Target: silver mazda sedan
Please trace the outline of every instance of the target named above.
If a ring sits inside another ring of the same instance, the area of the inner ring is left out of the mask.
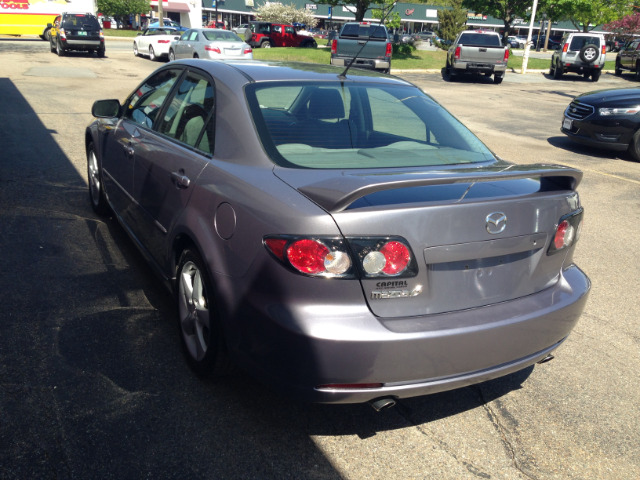
[[[97,214],[113,214],[176,296],[181,337],[188,363],[198,372],[214,371],[229,359],[281,393],[323,403],[371,402],[377,409],[392,405],[397,399],[448,390],[509,374],[547,358],[567,337],[581,315],[591,284],[572,259],[584,214],[576,188],[582,176],[578,170],[554,165],[514,165],[499,159],[466,128],[419,88],[400,79],[366,71],[307,64],[186,60],[167,63],[142,82],[121,105],[118,100],[96,101],[91,112],[97,118],[85,131],[90,200]]]

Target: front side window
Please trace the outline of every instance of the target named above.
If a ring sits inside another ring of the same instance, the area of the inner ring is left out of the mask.
[[[167,69],[159,72],[148,79],[129,97],[125,103],[125,110],[124,117],[147,128],[152,128],[156,120],[156,118],[166,98],[182,72],[182,70],[176,69]]]
[[[263,144],[275,163],[290,167],[326,169],[396,167],[467,164],[496,160],[490,151],[467,129],[438,104],[414,86],[353,82],[345,83],[267,82],[246,87],[247,96],[255,122]]]

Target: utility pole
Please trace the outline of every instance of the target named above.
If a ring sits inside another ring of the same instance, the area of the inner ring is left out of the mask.
[[[163,27],[164,25],[163,16],[164,18],[163,6],[162,2],[164,1],[162,0],[158,0],[158,9],[159,23],[159,27]]]
[[[533,24],[534,24],[536,12],[537,8],[538,0],[534,0],[532,10],[531,18],[529,27],[529,31],[527,36],[527,40],[523,57],[523,61],[522,65],[521,74],[526,74],[527,67],[530,49],[532,37]]]

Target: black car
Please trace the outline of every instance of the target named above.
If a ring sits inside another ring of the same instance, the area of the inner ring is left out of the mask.
[[[623,151],[627,150],[634,160],[640,161],[640,89],[632,88],[628,89],[610,89],[587,93],[579,96],[574,99],[565,111],[561,129],[569,138],[578,143],[590,146],[617,151]]]
[[[64,13],[56,17],[53,24],[48,24],[49,30],[50,47],[51,51],[56,53],[60,56],[64,55],[69,51],[86,51],[90,53],[96,52],[98,57],[104,57],[105,53],[105,41],[101,26],[96,16],[88,13]]]

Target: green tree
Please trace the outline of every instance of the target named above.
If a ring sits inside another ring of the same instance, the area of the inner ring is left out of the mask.
[[[151,10],[150,1],[148,0],[97,0],[97,11],[108,17],[113,17],[121,21],[125,20],[132,14],[146,14]]]
[[[542,0],[543,8],[551,7],[557,9],[559,16],[572,22],[576,29],[584,32],[588,32],[597,26],[612,22],[632,13],[633,3],[626,0]]]
[[[464,0],[463,5],[473,12],[492,16],[503,21],[504,27],[503,40],[510,34],[513,24],[516,19],[526,18],[531,14],[527,13],[532,6],[532,0]]]
[[[343,7],[341,6],[349,7],[354,13],[355,17],[355,21],[362,21],[365,15],[371,4],[371,3],[378,4],[378,2],[372,2],[372,0],[355,0],[351,1],[347,0],[314,0],[314,3],[319,4],[323,4],[330,5],[334,9],[337,7]]]
[[[395,0],[384,0],[381,6],[382,8],[373,9],[372,14],[373,18],[379,19],[383,20],[383,23],[390,29],[397,29],[401,27],[402,23],[400,14],[397,12],[392,12],[395,5]]]
[[[467,18],[467,10],[462,5],[464,0],[450,0],[451,9],[442,9],[438,11],[438,19],[439,23],[438,34],[443,40],[454,41],[458,34],[465,29]]]

